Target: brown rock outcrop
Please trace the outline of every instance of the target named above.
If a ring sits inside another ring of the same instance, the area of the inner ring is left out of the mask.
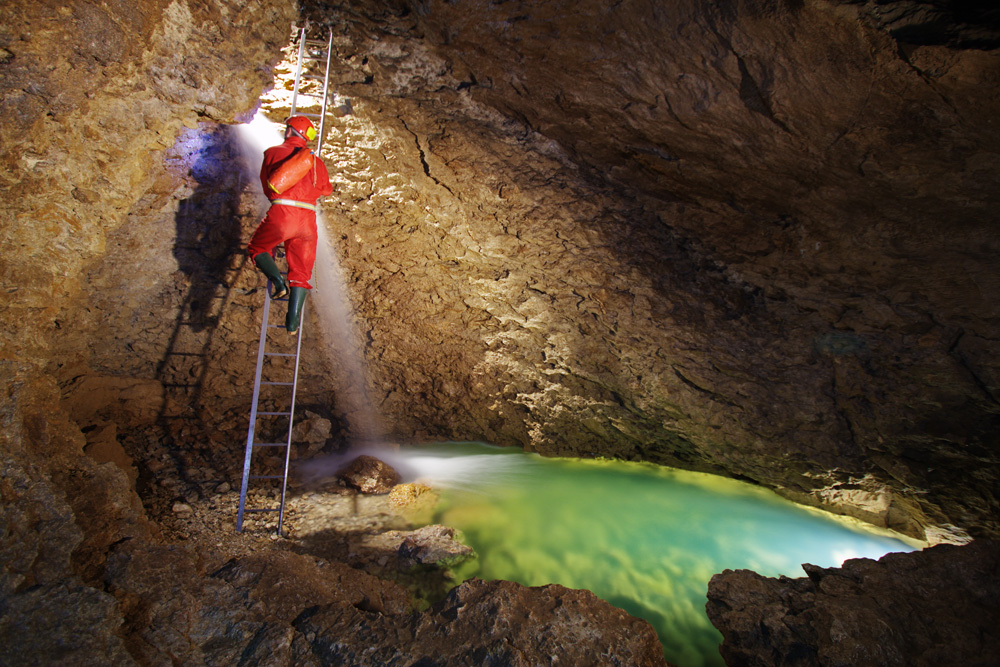
[[[729,666],[855,665],[859,666],[984,665],[1000,663],[1000,638],[995,630],[1000,624],[1000,542],[978,541],[966,546],[941,545],[920,552],[889,554],[879,560],[848,559],[841,568],[824,569],[804,564],[808,579],[766,578],[748,570],[728,571],[715,575],[709,584],[707,609],[710,620],[724,635],[721,652]]]
[[[373,615],[355,608],[316,607],[303,613],[294,623],[298,632],[291,648],[299,664],[349,664],[355,667],[398,667],[421,664],[454,667],[473,665],[503,665],[507,667],[536,667],[540,665],[572,665],[638,667],[666,665],[660,645],[651,625],[607,604],[588,591],[573,590],[554,585],[531,589],[509,582],[497,581],[489,582],[473,579],[454,589],[445,600],[408,622]]]

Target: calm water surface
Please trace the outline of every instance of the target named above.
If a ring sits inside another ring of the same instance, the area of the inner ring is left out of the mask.
[[[752,569],[764,575],[803,577],[802,562],[829,568],[853,557],[878,558],[890,551],[910,551],[914,548],[893,536],[793,504],[764,489],[725,478],[636,463],[545,458],[514,449],[471,443],[451,443],[413,449],[394,462],[408,478],[425,477],[444,490],[435,521],[460,529],[479,558],[458,568],[459,578],[507,579],[534,586],[556,583],[572,588],[588,589],[605,600],[651,623],[662,641],[667,659],[683,667],[723,664],[717,649],[722,637],[709,622],[705,612],[707,581],[723,569]]]

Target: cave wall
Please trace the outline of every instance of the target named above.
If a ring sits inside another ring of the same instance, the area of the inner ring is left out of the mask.
[[[466,6],[437,1],[306,6],[315,22],[333,26],[337,55],[332,79],[349,112],[336,118],[323,151],[337,187],[324,212],[343,266],[373,401],[389,438],[477,438],[552,453],[640,459],[750,478],[796,498],[935,540],[949,538],[950,524],[980,536],[997,531],[997,271],[998,64],[996,31],[983,16],[922,15],[904,2],[811,2],[652,3],[512,2]],[[247,118],[268,86],[298,14],[292,2],[6,3],[0,8],[0,159],[3,184],[0,327],[0,489],[3,550],[1,636],[22,639],[20,660],[128,662],[127,654],[205,660],[203,648],[123,620],[187,587],[214,601],[188,630],[209,636],[234,618],[242,629],[229,645],[206,649],[226,660],[292,631],[267,625],[268,612],[212,579],[196,547],[164,544],[149,511],[152,485],[167,503],[237,475],[262,282],[239,252],[261,213],[256,184],[239,162],[233,123]],[[318,345],[308,351],[303,401],[340,421],[343,439],[357,426],[346,409],[343,364]],[[363,603],[384,585],[369,581],[347,607]],[[280,121],[284,83],[264,108]],[[163,471],[172,456],[182,477]],[[76,644],[48,641],[57,630]]]
[[[896,26],[865,3],[626,4],[501,2],[469,10],[451,3],[352,4],[336,12],[317,8],[315,18],[331,22],[339,55],[333,84],[354,110],[334,124],[326,151],[338,190],[327,211],[347,271],[379,410],[398,437],[476,437],[553,454],[622,456],[748,477],[805,502],[824,504],[919,535],[921,524],[941,523],[994,532],[998,366],[991,350],[997,333],[996,210],[998,62],[994,44],[902,43]]]
[[[997,56],[992,49],[899,42],[898,27],[863,3],[624,4],[502,3],[474,15],[450,3],[363,3],[311,9],[314,22],[333,26],[336,52],[331,84],[351,110],[332,121],[324,153],[337,189],[324,211],[349,286],[358,346],[368,367],[368,391],[387,437],[403,440],[476,438],[552,454],[620,456],[750,478],[795,497],[920,535],[921,525],[944,524],[994,531],[997,404],[995,232],[997,136],[989,121],[997,108]],[[128,204],[73,242],[94,244],[89,254],[74,250],[66,262],[29,262],[30,275],[86,269],[84,281],[45,278],[80,295],[57,316],[30,316],[9,341],[48,340],[48,359],[71,395],[95,388],[73,379],[90,374],[136,378],[145,414],[169,419],[176,436],[216,450],[216,471],[238,467],[238,453],[224,444],[240,439],[261,283],[239,252],[261,212],[253,176],[236,167],[237,140],[202,86],[184,88],[179,120],[156,136],[168,149],[147,157]],[[306,354],[303,403],[340,422],[343,436],[359,426],[346,407],[348,376],[332,344],[317,338]],[[109,380],[97,423],[136,420],[118,409],[118,380]],[[277,122],[287,113],[288,78],[265,100],[264,109]],[[284,42],[276,28],[247,62],[273,62]],[[251,92],[241,89],[231,109],[253,109]],[[175,78],[211,77],[205,64]],[[181,363],[191,349],[202,356],[201,366]]]
[[[130,664],[119,599],[101,583],[111,545],[130,541],[131,547],[160,539],[158,527],[148,519],[135,487],[137,472],[115,434],[154,417],[163,389],[151,377],[120,371],[116,381],[87,385],[75,404],[66,404],[63,384],[91,372],[88,342],[121,312],[141,320],[143,304],[128,300],[129,286],[147,279],[135,273],[101,285],[88,285],[87,271],[108,257],[109,242],[135,211],[161,207],[185,178],[162,169],[165,149],[173,146],[179,131],[203,121],[229,122],[255,105],[297,15],[293,3],[217,2],[194,4],[176,1],[143,3],[9,2],[0,7],[0,157],[4,206],[0,214],[0,237],[5,245],[0,267],[5,296],[0,306],[0,424],[0,529],[2,548],[0,635],[6,664]],[[115,422],[98,419],[87,399],[113,408]],[[171,273],[169,257],[153,259],[150,274]],[[102,303],[89,300],[95,286],[107,296]],[[137,248],[150,245],[149,229]]]
[[[900,41],[900,29],[866,3],[624,3],[501,3],[476,10],[435,2],[306,7],[315,23],[333,26],[337,54],[332,83],[351,110],[333,121],[324,154],[336,185],[324,212],[344,268],[372,398],[387,437],[481,439],[547,453],[640,459],[753,479],[797,498],[919,535],[928,524],[995,533],[997,452],[996,276],[997,57],[989,38]],[[0,260],[10,298],[3,305],[5,374],[25,380],[44,368],[61,385],[74,419],[89,432],[115,425],[122,441],[139,426],[166,423],[192,475],[235,471],[261,284],[239,251],[261,212],[252,176],[235,165],[238,148],[228,123],[247,119],[288,39],[292,5],[174,3],[136,8],[9,6],[4,9],[4,172],[10,201],[0,225],[11,251]],[[341,364],[319,345],[308,352],[303,401],[351,429]],[[201,365],[181,365],[188,343],[202,356]],[[280,121],[280,101],[264,105]]]

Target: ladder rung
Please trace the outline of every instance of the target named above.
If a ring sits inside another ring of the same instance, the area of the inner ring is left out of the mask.
[[[286,411],[284,412],[257,412],[258,416],[264,415],[265,416],[287,416],[291,415],[291,412]]]
[[[289,445],[286,443],[252,443],[252,446],[261,447],[286,447]]]
[[[264,355],[267,356],[289,357],[293,357],[297,355],[290,353],[277,353],[265,352]]]
[[[251,475],[248,479],[284,479],[284,477],[280,475]]]
[[[325,81],[325,76],[316,75],[304,74],[299,78],[303,79],[321,81]],[[302,94],[301,92],[300,90],[300,94]]]
[[[260,385],[279,386],[293,386],[294,383],[288,382],[272,382],[262,381]]]
[[[316,118],[319,118],[323,115],[318,113],[313,113],[303,112],[297,111],[296,114],[299,115]]]
[[[286,329],[287,327],[284,325],[274,325],[268,324],[267,327],[270,328]]]
[[[277,512],[281,510],[278,508],[271,509],[246,509],[243,511],[247,513],[270,512]]]

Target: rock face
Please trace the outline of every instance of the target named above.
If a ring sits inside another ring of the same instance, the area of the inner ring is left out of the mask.
[[[888,555],[876,562],[868,559],[847,560],[841,568],[824,569],[804,564],[808,579],[767,578],[750,571],[726,571],[713,577],[709,585],[707,611],[712,622],[724,635],[721,652],[729,666],[810,665],[983,665],[1000,663],[1000,641],[995,630],[1000,624],[1000,546],[996,541],[978,541],[966,547],[942,545],[920,552]]]
[[[395,550],[401,568],[410,568],[422,565],[432,565],[442,567],[452,567],[476,555],[473,549],[456,540],[454,529],[440,525],[428,525],[412,531],[388,531],[361,542],[368,548]]]
[[[583,665],[629,667],[665,665],[662,649],[650,625],[603,602],[587,591],[573,591],[554,585],[538,588],[525,588],[509,582],[472,580],[454,589],[448,598],[411,623],[400,624],[384,617],[371,617],[362,611],[319,607],[308,610],[294,621],[298,633],[292,647],[297,664],[347,664],[357,667],[400,667],[407,665],[534,667],[541,665]]]
[[[350,12],[316,13],[335,33],[334,86],[354,111],[332,123],[325,151],[337,185],[326,216],[349,283],[374,398],[394,437],[475,437],[552,454],[619,456],[747,477],[797,498],[920,536],[927,525],[951,523],[980,535],[996,533],[1000,367],[989,351],[1000,335],[995,237],[1000,141],[989,120],[1000,111],[1000,59],[990,40],[973,49],[956,36],[907,42],[906,32],[872,4],[815,1],[758,3],[550,2],[494,3],[476,11],[448,2],[353,3]]]

